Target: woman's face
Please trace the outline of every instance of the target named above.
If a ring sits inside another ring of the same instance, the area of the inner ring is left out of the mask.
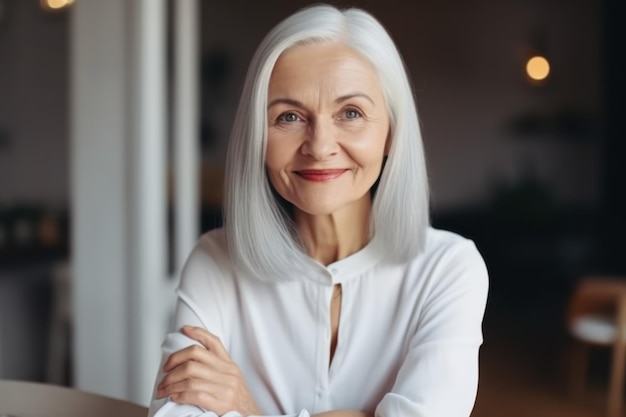
[[[349,207],[363,198],[369,198],[369,190],[379,176],[386,151],[390,127],[383,93],[377,73],[367,60],[349,47],[337,42],[299,46],[284,52],[276,63],[270,79],[268,101],[268,137],[266,165],[270,181],[278,193],[298,209],[312,215],[330,214]]]

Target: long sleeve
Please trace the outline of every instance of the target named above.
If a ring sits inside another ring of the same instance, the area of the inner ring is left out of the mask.
[[[481,325],[485,308],[488,284],[487,271],[482,258],[471,241],[467,241],[440,261],[434,272],[427,299],[420,313],[416,331],[411,335],[407,353],[402,363],[391,392],[387,393],[377,407],[375,415],[379,417],[411,416],[416,417],[465,417],[470,415],[475,401],[478,379],[478,351],[482,341]]]
[[[166,399],[155,399],[153,393],[153,399],[150,405],[149,417],[241,417],[237,412],[230,412],[220,416],[213,412],[205,410],[197,406],[175,403]],[[167,335],[165,340],[162,345],[162,351],[161,368],[169,356],[169,355],[177,351],[197,342],[185,336],[179,332],[172,332]],[[184,325],[204,326],[204,324],[186,303],[179,298],[176,314],[176,324],[175,329],[178,329]],[[310,417],[308,411],[303,410],[298,413],[274,417]],[[160,370],[157,380],[157,384],[163,379],[164,373]]]
[[[190,255],[181,274],[180,283],[176,291],[177,304],[172,332],[168,333],[161,347],[162,355],[149,412],[149,417],[241,417],[237,412],[230,412],[221,416],[193,405],[178,404],[168,399],[155,399],[156,387],[166,374],[161,369],[172,353],[198,343],[181,333],[181,328],[186,325],[201,327],[219,337],[226,349],[230,350],[232,319],[236,316],[233,309],[237,306],[233,275],[226,256],[217,240],[202,238]],[[307,409],[295,413],[283,415],[280,417],[310,417]]]
[[[156,387],[165,375],[162,368],[169,356],[174,352],[198,343],[179,332],[184,325],[203,327],[219,337],[223,343],[226,339],[223,320],[224,314],[224,294],[222,266],[210,254],[216,250],[213,243],[207,240],[201,240],[188,259],[182,272],[179,285],[176,292],[177,296],[177,304],[172,332],[167,335],[161,347],[162,356],[149,413],[149,417],[217,417],[215,413],[206,411],[195,406],[177,404],[166,399],[155,399]]]

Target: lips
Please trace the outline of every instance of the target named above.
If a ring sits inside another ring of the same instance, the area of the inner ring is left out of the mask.
[[[346,172],[348,169],[309,169],[305,170],[299,170],[294,172],[307,181],[320,182],[330,181],[336,179]]]

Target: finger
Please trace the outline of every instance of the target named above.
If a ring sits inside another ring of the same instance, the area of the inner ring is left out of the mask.
[[[188,361],[175,368],[170,372],[166,374],[157,387],[159,390],[170,385],[189,379],[200,379],[209,380],[214,378],[216,373],[209,367],[203,364],[193,361]]]
[[[163,366],[163,370],[167,372],[187,361],[194,361],[207,364],[213,363],[217,357],[215,353],[206,349],[205,347],[197,345],[192,345],[171,354]]]
[[[229,375],[237,376],[233,366],[216,358],[216,366],[207,365],[207,364],[194,361],[188,361],[174,368],[169,372],[165,376],[160,383],[158,389],[173,383],[187,379],[194,378],[216,381],[218,381]]]
[[[216,388],[216,385],[208,381],[196,379],[188,379],[190,380],[181,381],[175,384],[172,384],[157,391],[157,398],[163,398],[168,397],[177,402],[188,402],[184,401],[176,400],[176,398],[180,399],[182,394],[187,394],[192,393],[195,400],[194,405],[197,405],[207,409],[211,409],[217,398],[214,392]],[[190,399],[189,395],[182,398]]]
[[[187,404],[196,406],[206,410],[212,411],[218,415],[223,415],[229,411],[233,411],[232,409],[210,393],[203,391],[185,391],[178,393],[174,393],[168,396],[172,401],[181,404]]]
[[[230,356],[219,338],[205,329],[200,327],[185,326],[182,328],[182,332],[189,337],[199,342],[208,349],[216,353],[220,357],[225,360],[231,361]]]
[[[213,411],[220,415],[232,410],[238,411],[242,415],[262,415],[248,389],[240,375],[233,375],[215,374],[216,379],[189,378],[172,383],[157,390],[157,398],[168,397],[175,402],[196,405],[205,409]]]
[[[185,381],[161,392],[163,397],[169,397],[173,402],[195,405],[214,412],[221,415],[229,411],[237,411],[238,405],[235,396],[236,392],[232,388],[225,387],[220,384],[215,384],[208,381]]]

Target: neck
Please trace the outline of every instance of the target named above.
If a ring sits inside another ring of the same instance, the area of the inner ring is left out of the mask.
[[[334,213],[322,215],[312,215],[296,209],[295,216],[295,221],[308,254],[324,265],[329,264],[344,258],[360,250],[368,243],[370,236],[370,219],[372,202],[368,192],[364,197]]]

